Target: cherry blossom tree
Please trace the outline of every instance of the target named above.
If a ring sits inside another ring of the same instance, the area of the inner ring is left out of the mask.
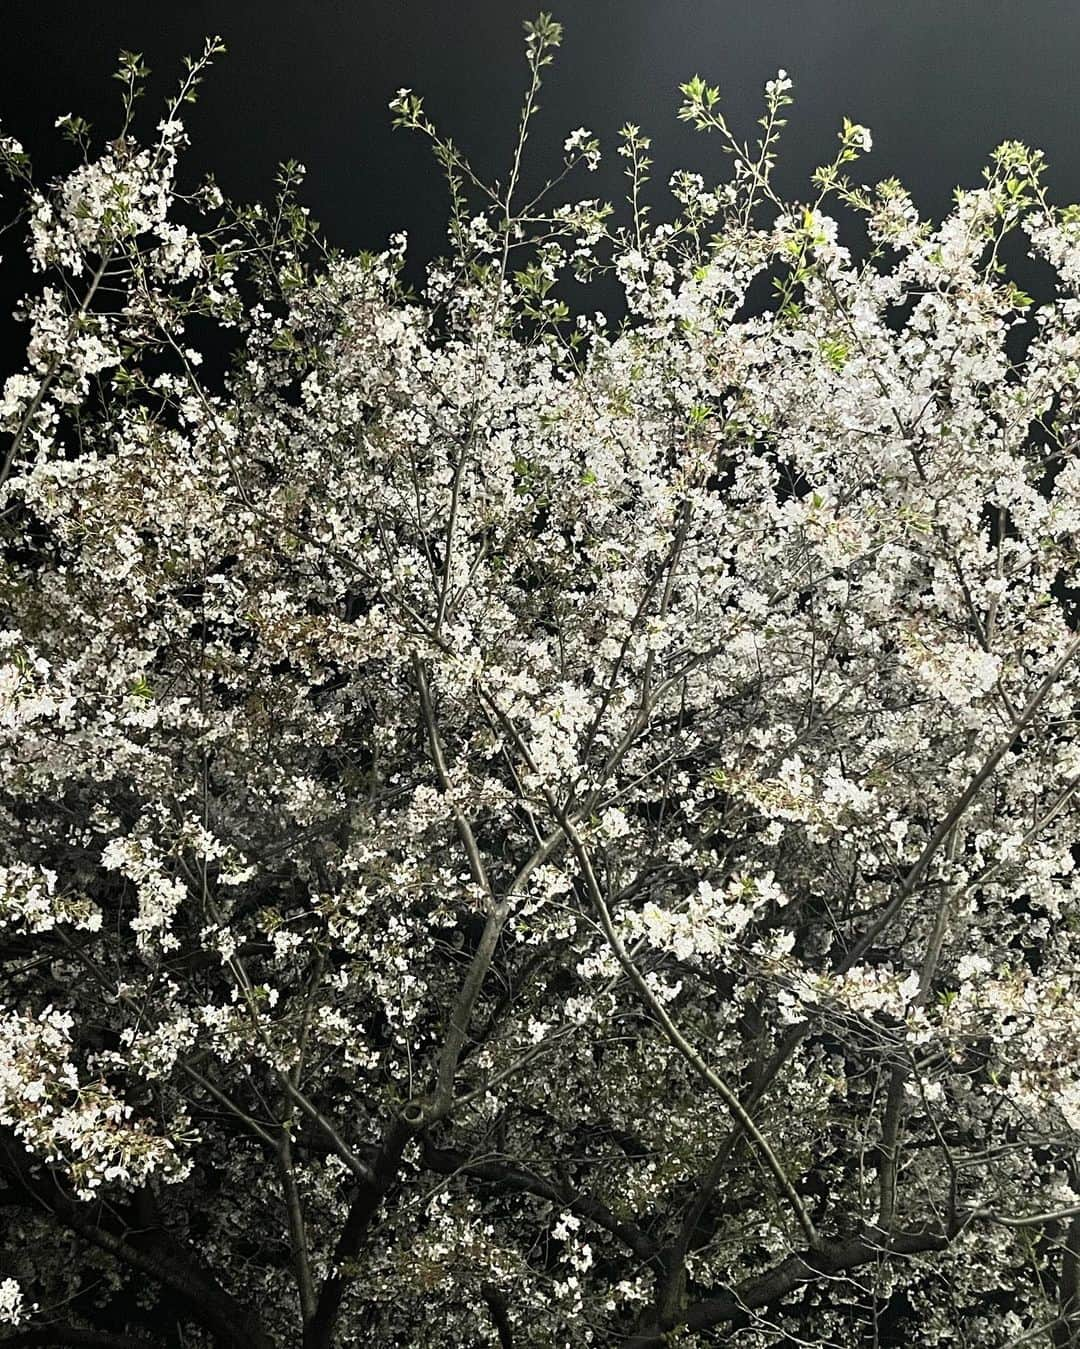
[[[527,85],[513,160],[502,183],[488,185],[406,89],[391,104],[397,124],[429,139],[450,185],[450,244],[417,293],[403,284],[404,236],[377,255],[334,252],[297,198],[303,168],[285,164],[272,207],[229,205],[211,179],[181,191],[182,111],[222,44],[209,42],[148,140],[133,125],[146,67],[124,54],[122,130],[102,144],[77,115],[60,120],[81,161],[65,178],[39,186],[17,141],[0,140],[38,281],[22,303],[27,360],[2,386],[0,469],[0,1344],[113,1349],[327,1349],[355,1345],[1077,1345],[1080,1340],[1080,938],[1072,842],[1080,814],[1080,644],[1071,610],[1080,550],[1080,209],[1047,202],[1041,153],[1008,141],[940,226],[922,220],[898,181],[853,182],[871,134],[850,121],[803,202],[782,200],[772,175],[792,82],[769,81],[756,143],[734,134],[715,87],[690,79],[678,114],[729,156],[717,184],[676,171],[672,221],[649,218],[649,137],[623,127],[627,205],[559,197],[564,176],[596,168],[601,147],[584,128],[565,138],[565,173],[531,200],[521,175],[537,94],[562,32],[546,14],[526,29]],[[1038,305],[1007,278],[1001,250],[1018,239],[1046,269],[1048,297]],[[574,311],[570,298],[604,274],[621,284],[626,317]]]

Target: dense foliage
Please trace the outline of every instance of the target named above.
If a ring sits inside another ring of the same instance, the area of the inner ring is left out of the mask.
[[[770,80],[756,148],[733,136],[713,87],[690,80],[680,114],[729,151],[731,171],[713,188],[689,171],[671,177],[678,218],[654,225],[644,204],[649,138],[626,126],[627,224],[601,201],[524,200],[521,154],[559,27],[544,15],[527,29],[529,84],[510,174],[489,188],[406,89],[392,104],[398,124],[429,137],[451,185],[450,247],[416,295],[403,285],[404,237],[379,256],[345,257],[321,244],[287,164],[272,208],[230,207],[212,182],[180,192],[181,110],[220,44],[209,43],[147,145],[131,121],[146,69],[123,57],[124,129],[101,146],[78,116],[60,119],[83,162],[43,188],[13,138],[0,141],[5,168],[22,189],[36,288],[26,297],[27,362],[3,384],[0,512],[0,1344],[166,1349],[432,1345],[1071,1345],[1080,1342],[1080,937],[1072,843],[1078,822],[1080,649],[1069,611],[1080,551],[1080,210],[1047,203],[1040,154],[1007,142],[940,227],[923,221],[895,179],[864,189],[847,176],[871,137],[851,122],[805,203],[780,200],[771,177],[791,81]],[[1000,247],[1011,234],[1052,270],[1051,296],[1038,306],[1005,277]],[[570,311],[574,283],[610,273],[622,284],[626,320]],[[597,140],[581,129],[565,141],[566,170],[597,166]],[[856,258],[822,208],[830,198],[867,240]],[[236,355],[226,375],[205,371],[224,342]]]

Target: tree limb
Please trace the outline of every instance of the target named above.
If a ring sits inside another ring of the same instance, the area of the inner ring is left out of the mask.
[[[792,1255],[766,1274],[744,1282],[728,1293],[696,1302],[677,1314],[670,1326],[651,1324],[631,1335],[623,1344],[623,1349],[647,1349],[667,1343],[668,1330],[684,1326],[690,1330],[706,1330],[714,1326],[732,1322],[748,1312],[777,1302],[802,1285],[832,1278],[888,1255],[907,1255],[946,1249],[949,1238],[934,1229],[910,1231],[874,1239],[871,1229],[861,1237]]]

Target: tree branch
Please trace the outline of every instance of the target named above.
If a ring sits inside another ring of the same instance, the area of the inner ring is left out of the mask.
[[[484,1283],[481,1289],[481,1294],[490,1313],[499,1338],[500,1349],[514,1349],[513,1333],[508,1314],[508,1304],[505,1296],[494,1284]]]
[[[24,1192],[28,1207],[41,1209],[55,1217],[59,1223],[130,1268],[143,1273],[181,1297],[192,1320],[205,1327],[229,1349],[274,1349],[274,1341],[262,1326],[257,1315],[242,1307],[217,1281],[211,1271],[167,1229],[159,1226],[139,1232],[138,1246],[101,1225],[102,1210],[67,1199],[52,1173],[46,1170],[51,1192],[46,1196],[29,1176],[35,1159],[16,1143],[5,1148],[8,1165],[19,1188]]]
[[[990,778],[1051,691],[1059,676],[1080,650],[1080,637],[1075,637],[1043,679],[1013,724],[1007,736],[986,759],[940,822],[904,879],[898,892],[879,917],[854,944],[834,972],[842,974],[858,962],[907,901],[942,843],[986,782]]]
[[[668,1343],[668,1331],[678,1327],[699,1331],[736,1320],[748,1312],[775,1303],[802,1285],[835,1277],[878,1259],[883,1255],[907,1255],[946,1249],[949,1238],[932,1228],[873,1238],[872,1230],[862,1237],[792,1255],[767,1274],[744,1282],[728,1293],[696,1302],[677,1314],[669,1326],[649,1325],[624,1340],[623,1349],[648,1349]]]
[[[330,1271],[319,1292],[313,1316],[304,1329],[303,1349],[330,1349],[342,1302],[354,1274],[351,1266],[360,1250],[370,1224],[383,1198],[396,1180],[403,1151],[416,1131],[413,1122],[401,1115],[393,1121],[372,1168],[373,1181],[362,1185],[351,1205],[330,1261]]]

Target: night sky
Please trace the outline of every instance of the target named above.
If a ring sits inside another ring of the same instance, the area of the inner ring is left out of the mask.
[[[120,86],[110,79],[120,48],[141,51],[154,73],[139,112],[148,137],[180,73],[181,57],[218,32],[230,48],[207,77],[198,106],[184,110],[193,142],[183,171],[188,186],[212,168],[227,195],[250,201],[272,197],[275,165],[292,157],[309,168],[303,196],[330,242],[348,249],[377,248],[398,228],[409,231],[411,276],[442,247],[446,214],[441,175],[421,137],[391,129],[387,102],[401,85],[425,94],[427,110],[490,180],[506,170],[525,77],[521,25],[540,5],[518,0],[216,0],[3,0],[4,40],[0,45],[0,126],[22,141],[46,176],[71,163],[75,152],[52,127],[68,111],[88,117],[102,138],[118,130]],[[832,157],[842,115],[872,127],[875,151],[857,167],[867,181],[897,175],[929,214],[946,210],[954,185],[976,185],[989,151],[1004,138],[1020,139],[1047,152],[1051,196],[1058,202],[1080,200],[1080,138],[1077,123],[1080,4],[1072,0],[604,0],[550,0],[548,8],[565,26],[565,42],[548,74],[542,112],[531,141],[533,183],[558,163],[565,134],[583,124],[601,136],[609,158],[597,176],[580,173],[574,194],[620,200],[622,162],[614,153],[618,126],[631,119],[654,139],[657,216],[674,207],[664,186],[674,167],[696,168],[711,182],[724,170],[717,141],[676,122],[677,85],[695,72],[720,85],[732,126],[750,136],[761,107],[761,84],[783,66],[795,80],[795,103],[780,151],[779,185],[791,196],[808,196],[811,169]],[[0,315],[9,314],[15,294],[14,237],[0,240]],[[12,215],[11,196],[0,205],[3,221]],[[15,335],[0,316],[0,339]]]

